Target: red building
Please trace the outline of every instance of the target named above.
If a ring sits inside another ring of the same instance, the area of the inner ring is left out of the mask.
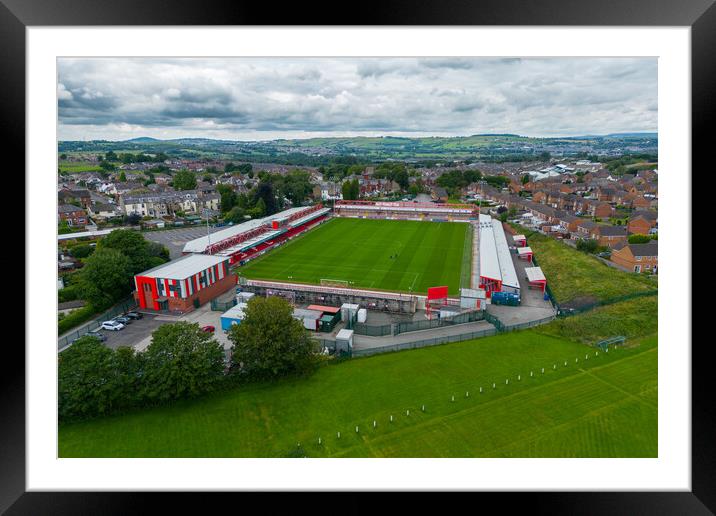
[[[231,289],[235,288],[237,277],[229,271],[229,257],[224,257],[199,254],[191,254],[149,270],[135,276],[135,289],[134,296],[139,306],[143,309],[186,313],[208,302]]]

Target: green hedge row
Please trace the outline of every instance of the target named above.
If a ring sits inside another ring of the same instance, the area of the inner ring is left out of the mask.
[[[87,321],[97,314],[96,310],[91,305],[87,305],[76,310],[58,322],[58,331],[60,335],[81,324]]]
[[[68,286],[58,291],[58,303],[62,303],[79,299],[78,298],[78,294],[77,290],[75,286]]]

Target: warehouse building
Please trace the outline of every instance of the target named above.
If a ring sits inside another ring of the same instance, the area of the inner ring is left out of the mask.
[[[186,243],[183,249],[183,254],[194,253],[200,253],[228,258],[231,266],[235,263],[242,264],[281,244],[299,234],[322,222],[326,217],[330,210],[319,204],[314,206],[292,208],[264,218],[251,220],[196,239]]]
[[[486,296],[490,298],[492,292],[504,291],[519,294],[520,286],[505,233],[501,221],[480,213],[477,232],[479,249],[478,259],[479,279],[480,287],[486,291]]]
[[[135,300],[142,309],[185,313],[199,307],[231,289],[235,288],[237,277],[229,272],[229,261],[227,257],[191,254],[151,269],[135,276]]]

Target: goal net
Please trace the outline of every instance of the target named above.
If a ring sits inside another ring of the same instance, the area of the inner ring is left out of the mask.
[[[320,286],[339,287],[347,288],[350,286],[349,281],[345,280],[322,278],[320,281]]]

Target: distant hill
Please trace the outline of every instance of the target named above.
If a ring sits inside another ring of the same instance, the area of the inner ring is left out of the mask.
[[[318,165],[328,163],[336,156],[353,156],[358,160],[377,162],[394,159],[419,162],[429,160],[449,161],[460,160],[503,162],[508,161],[529,161],[543,159],[547,153],[553,157],[598,155],[615,156],[627,153],[657,154],[657,133],[640,133],[617,133],[600,136],[563,137],[555,138],[522,136],[509,133],[482,134],[448,137],[401,137],[389,136],[367,137],[318,137],[303,139],[278,139],[270,141],[245,141],[192,137],[164,140],[148,137],[140,137],[122,141],[61,141],[58,145],[58,152],[92,153],[125,152],[164,153],[171,157],[182,159],[219,159],[254,162],[269,162],[302,165]]]

